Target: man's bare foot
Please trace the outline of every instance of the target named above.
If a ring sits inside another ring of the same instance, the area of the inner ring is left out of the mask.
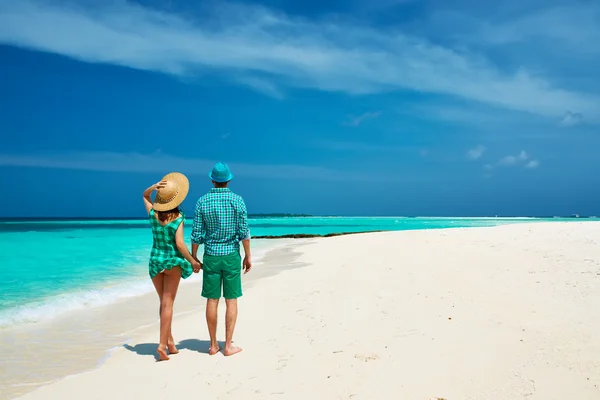
[[[169,343],[167,346],[168,350],[170,354],[178,354],[179,352],[179,351],[174,343]]]
[[[217,346],[213,346],[209,347],[208,354],[210,355],[214,355],[218,353],[221,349],[218,345]]]
[[[166,348],[164,347],[159,346],[157,350],[157,352],[159,356],[159,361],[163,361],[171,359],[168,356],[166,352]]]
[[[230,356],[238,353],[242,351],[242,348],[232,345],[228,346],[226,346],[224,353],[225,356]]]

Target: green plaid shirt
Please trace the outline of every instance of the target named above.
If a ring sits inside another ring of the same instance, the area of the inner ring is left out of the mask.
[[[200,198],[196,205],[191,237],[192,244],[204,244],[204,253],[217,256],[229,254],[240,250],[239,241],[251,238],[247,220],[247,209],[242,197],[234,193],[228,188],[212,188],[209,192]]]

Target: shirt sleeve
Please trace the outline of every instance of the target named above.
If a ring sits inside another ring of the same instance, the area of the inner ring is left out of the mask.
[[[239,198],[238,204],[238,208],[237,235],[239,241],[244,241],[242,240],[250,239],[250,232],[248,224],[247,211],[246,205],[242,198]]]
[[[205,230],[204,222],[202,217],[201,206],[200,201],[196,205],[195,210],[192,228],[191,237],[191,243],[200,245],[204,243],[205,235],[206,231]]]

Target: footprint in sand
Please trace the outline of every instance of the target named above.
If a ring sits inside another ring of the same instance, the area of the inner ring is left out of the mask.
[[[280,371],[284,369],[287,365],[287,362],[290,360],[287,358],[280,358],[278,361],[278,365],[276,369],[276,370]]]
[[[362,354],[356,354],[355,353],[354,358],[359,359],[366,362],[371,361],[378,360],[379,358],[379,356],[375,354],[368,355]]]

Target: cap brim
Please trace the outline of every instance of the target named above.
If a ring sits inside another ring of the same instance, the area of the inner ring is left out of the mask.
[[[166,203],[161,203],[153,202],[153,209],[156,211],[166,211],[171,210],[179,206],[185,199],[189,191],[189,181],[187,177],[183,174],[178,172],[173,172],[164,176],[162,180],[175,182],[178,188],[178,191],[175,197],[170,201]]]

